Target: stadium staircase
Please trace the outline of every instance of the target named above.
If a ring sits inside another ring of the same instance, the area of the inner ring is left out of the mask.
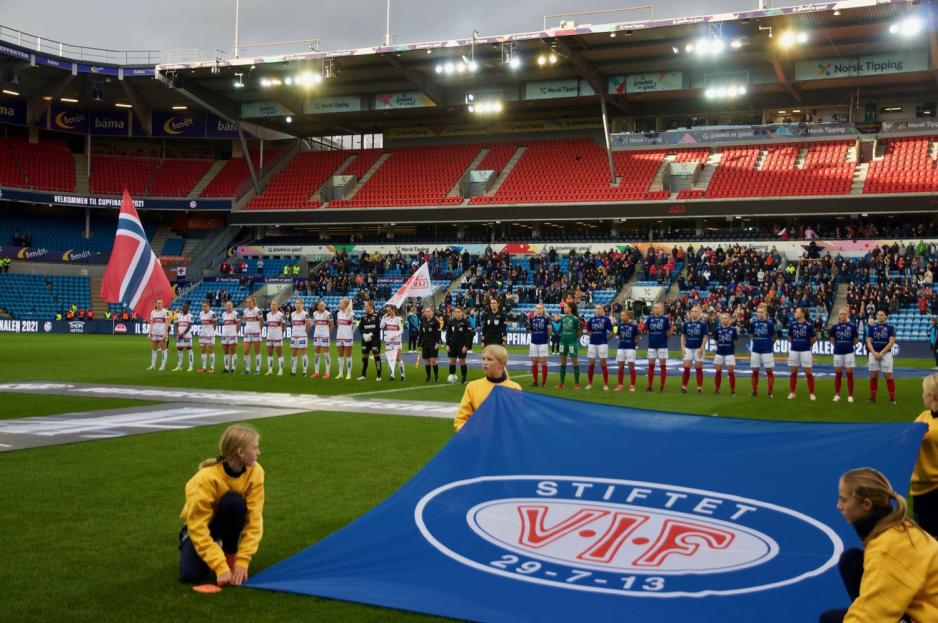
[[[845,282],[841,282],[838,286],[828,318],[826,326],[828,329],[837,322],[837,312],[843,307],[847,307],[848,305],[847,301],[849,284]]]
[[[159,256],[167,239],[171,237],[175,237],[175,235],[168,224],[161,223],[154,234],[150,241],[151,247],[159,258]]]
[[[670,167],[670,163],[674,162],[678,156],[671,154],[664,157],[650,185],[649,184],[648,192],[656,192],[664,190],[664,178]],[[617,179],[616,186],[621,182],[622,178],[621,177]]]
[[[99,275],[95,276],[90,276],[90,285],[91,305],[95,318],[101,320],[105,319],[105,313],[107,310],[109,305],[100,298],[101,284],[103,279],[103,275]]]
[[[508,177],[509,177],[517,164],[521,159],[527,149],[525,146],[519,146],[514,152],[505,164],[492,186],[486,191],[485,196],[490,197],[494,196]],[[493,155],[497,148],[493,148],[489,153]]]
[[[357,184],[352,188],[350,192],[345,195],[344,200],[349,200],[355,197],[358,193],[365,185],[377,172],[386,161],[391,157],[391,153],[382,153],[373,163],[367,171],[359,177]],[[359,155],[356,159],[357,162],[360,159],[364,160],[363,156]],[[352,162],[350,166],[356,164]]]
[[[188,199],[195,199],[199,197],[201,193],[205,190],[220,171],[229,161],[215,160],[210,167],[190,191],[187,196]]]
[[[87,155],[83,153],[74,153],[73,156],[74,161],[75,177],[76,182],[74,192],[80,195],[90,195],[90,190],[87,170],[88,162]]]
[[[479,166],[485,159],[491,150],[488,148],[482,148],[471,163],[469,165],[447,194],[446,197],[450,199],[461,196],[461,189],[463,182],[470,172],[475,170],[479,170]]]
[[[626,301],[633,298],[632,295],[632,288],[638,283],[641,272],[637,266],[631,278],[625,283],[613,299],[614,302],[618,302],[623,305],[625,305]]]

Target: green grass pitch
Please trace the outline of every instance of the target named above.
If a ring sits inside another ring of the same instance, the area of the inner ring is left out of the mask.
[[[201,459],[213,454],[223,425],[20,451],[0,453],[5,498],[0,515],[7,528],[0,571],[4,600],[0,621],[128,621],[206,620],[233,615],[252,621],[386,621],[431,620],[423,616],[327,600],[243,589],[227,589],[220,595],[197,595],[176,582],[178,515],[183,499],[183,486]],[[263,569],[337,530],[375,506],[420,469],[452,436],[451,421],[430,418],[336,413],[311,413],[260,420],[262,462],[268,475],[264,538],[251,570]],[[461,386],[423,384],[424,370],[408,363],[406,382],[373,381],[343,381],[300,378],[161,372],[148,372],[148,346],[143,338],[100,336],[0,336],[0,380],[42,380],[329,394],[359,393],[413,400],[459,401]],[[818,380],[818,402],[808,402],[802,378],[798,400],[786,401],[787,378],[779,375],[775,399],[748,397],[749,375],[740,373],[737,397],[712,395],[712,377],[707,377],[704,396],[678,394],[679,377],[670,374],[666,393],[554,390],[558,375],[551,371],[550,389],[530,389],[530,368],[513,369],[513,375],[526,389],[567,397],[646,408],[734,417],[829,421],[910,421],[922,410],[920,379],[898,379],[898,406],[865,404],[866,380],[857,380],[858,403],[832,403],[832,380]],[[3,419],[149,403],[114,399],[75,399],[10,393],[3,395]],[[928,362],[901,361],[925,369]],[[355,355],[354,377],[358,375],[361,360]],[[175,367],[175,352],[171,349],[168,368]],[[519,348],[512,357],[527,359]],[[441,379],[449,373],[443,361]]]

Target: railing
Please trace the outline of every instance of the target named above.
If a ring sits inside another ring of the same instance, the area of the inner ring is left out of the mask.
[[[254,171],[261,191],[267,186],[263,182],[265,177],[282,164],[286,159],[291,158],[298,150],[298,141],[286,148],[282,150],[276,155],[268,160],[265,158],[264,166]],[[234,205],[248,192],[253,189],[253,180],[250,178],[237,187],[235,191],[233,202]],[[250,152],[243,157],[247,158],[250,157]]]
[[[20,31],[15,29],[0,25],[0,40],[24,48],[38,52],[75,60],[90,62],[97,62],[122,65],[157,65],[161,59],[161,53],[157,50],[115,50],[83,46],[66,43]]]

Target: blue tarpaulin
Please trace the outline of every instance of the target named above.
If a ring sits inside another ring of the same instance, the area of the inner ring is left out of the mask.
[[[824,610],[849,604],[835,565],[843,548],[859,546],[859,539],[836,510],[837,481],[843,471],[867,465],[882,470],[900,492],[906,489],[925,428],[922,424],[853,424],[762,421],[695,416],[586,403],[496,388],[467,424],[414,478],[373,510],[336,533],[251,578],[250,587],[320,596],[478,621],[620,621],[666,623],[711,622],[811,622]],[[767,409],[784,405],[765,401]]]

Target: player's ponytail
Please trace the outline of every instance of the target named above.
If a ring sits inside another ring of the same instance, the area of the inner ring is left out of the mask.
[[[259,439],[259,434],[257,430],[250,425],[242,424],[235,424],[228,427],[224,432],[219,441],[219,456],[208,458],[202,461],[199,465],[199,469],[216,465],[218,463],[225,461],[231,462],[238,457],[238,450],[247,446],[255,442]]]

